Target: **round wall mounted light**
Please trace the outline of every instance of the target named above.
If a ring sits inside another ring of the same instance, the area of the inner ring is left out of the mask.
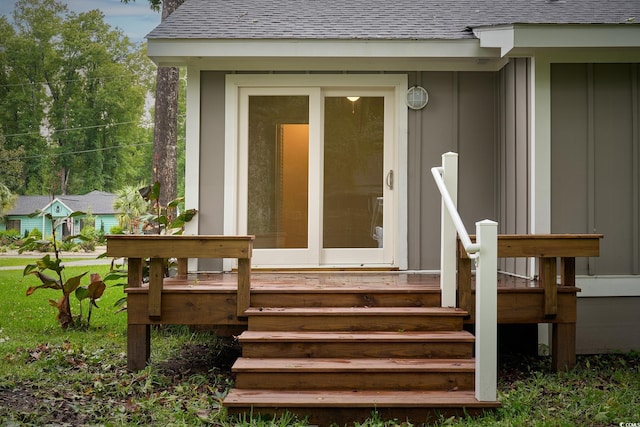
[[[413,86],[407,90],[406,102],[408,107],[414,110],[419,110],[423,108],[427,105],[429,98],[427,91],[423,87],[419,86]]]

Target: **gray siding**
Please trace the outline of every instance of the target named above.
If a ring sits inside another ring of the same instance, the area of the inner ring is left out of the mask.
[[[523,58],[513,60],[500,71],[500,95],[501,99],[500,114],[499,148],[498,152],[499,164],[499,234],[526,234],[530,232],[530,184],[529,175],[530,153],[530,83],[529,60]],[[500,266],[502,270],[523,275],[528,275],[527,260],[522,258],[500,260]]]
[[[578,261],[578,274],[640,274],[640,111],[640,98],[638,64],[552,64],[552,232],[603,233],[600,258]]]
[[[640,304],[640,297],[614,297],[610,298],[579,298],[577,308],[576,343],[576,353],[586,354],[605,353],[610,352],[640,350],[640,328],[638,328],[638,308]]]
[[[224,220],[224,165],[225,117],[225,72],[206,71],[201,73],[201,77],[200,158],[199,232],[201,234],[223,234]],[[215,260],[200,260],[198,269],[202,271],[218,271],[222,269],[221,261]]]
[[[440,198],[430,172],[431,167],[441,165],[441,154],[450,151],[459,152],[459,208],[463,220],[470,233],[475,233],[475,222],[484,219],[497,219],[496,193],[497,181],[496,143],[498,139],[498,74],[487,72],[420,72],[409,74],[409,85],[421,85],[429,91],[429,103],[424,110],[409,112],[408,225],[409,269],[439,269],[440,211]]]

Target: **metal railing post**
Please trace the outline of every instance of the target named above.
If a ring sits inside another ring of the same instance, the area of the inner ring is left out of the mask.
[[[440,282],[441,290],[441,307],[457,307],[456,288],[456,228],[446,205],[444,197],[442,198],[441,207],[441,251],[440,264],[441,278]],[[442,155],[442,177],[447,190],[455,208],[457,206],[458,180],[458,153],[449,152]]]
[[[480,246],[479,256],[476,260],[476,321],[475,326],[476,340],[475,344],[476,348],[475,393],[477,401],[495,401],[497,385],[497,222],[486,220],[476,223],[477,242]]]

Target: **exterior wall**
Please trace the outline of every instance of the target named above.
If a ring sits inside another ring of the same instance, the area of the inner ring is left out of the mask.
[[[408,243],[409,269],[436,270],[440,269],[440,196],[431,175],[430,168],[441,165],[441,155],[447,151],[459,152],[459,209],[467,229],[471,234],[475,233],[475,221],[497,218],[496,192],[498,179],[496,149],[498,139],[499,97],[499,74],[491,72],[419,72],[409,74],[409,85],[422,85],[429,93],[429,102],[424,110],[410,111],[408,127],[409,135]]]
[[[531,194],[530,171],[530,106],[531,100],[530,89],[530,67],[529,60],[525,58],[511,60],[500,72],[500,96],[501,100],[499,126],[498,161],[499,185],[498,199],[499,209],[498,221],[500,234],[530,234],[530,204]],[[522,275],[529,275],[527,260],[522,258],[500,260],[499,268],[505,271]]]
[[[201,92],[200,167],[199,222],[198,234],[224,234],[224,164],[225,155],[224,151],[225,139],[225,72],[203,71],[201,75]],[[223,269],[220,260],[203,260],[199,261],[198,269],[204,271],[215,271]]]
[[[579,298],[577,309],[576,342],[576,353],[587,354],[640,350],[640,328],[638,328],[638,308],[640,304],[640,297],[608,297],[604,298]]]
[[[552,232],[603,233],[600,257],[581,261],[577,266],[577,274],[618,275],[640,274],[640,95],[639,64],[552,64]]]
[[[599,294],[620,296],[584,297],[578,299],[577,348],[578,353],[594,353],[635,350],[640,349],[640,334],[637,327],[640,277],[640,111],[639,64],[587,64],[583,63],[561,64],[551,64],[551,92],[552,207],[551,212],[552,232],[603,233],[600,257],[591,259],[576,259],[577,274],[598,276]],[[630,284],[625,287],[612,285],[621,279]],[[590,293],[597,289],[591,285]]]
[[[460,182],[459,197],[461,214],[469,231],[474,233],[476,220],[495,219],[497,215],[496,193],[498,180],[496,154],[498,136],[499,75],[493,72],[409,72],[409,86],[422,85],[429,93],[429,103],[424,110],[409,111],[408,140],[409,161],[408,174],[408,269],[439,270],[440,198],[430,172],[431,167],[440,165],[442,154],[448,151],[460,152]],[[223,232],[224,168],[224,106],[225,72],[203,71],[201,75],[201,123],[199,221],[199,234],[219,234]],[[199,270],[219,270],[218,264],[207,261],[200,261]]]

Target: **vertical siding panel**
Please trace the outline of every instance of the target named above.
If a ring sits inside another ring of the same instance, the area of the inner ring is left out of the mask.
[[[476,221],[487,219],[496,220],[496,179],[497,161],[495,153],[496,129],[496,105],[495,90],[497,78],[495,73],[477,72],[459,73],[458,84],[458,140],[460,157],[459,174],[459,209],[463,220],[468,231],[474,234]]]
[[[206,71],[201,73],[201,105],[200,164],[199,229],[199,234],[223,234],[224,218],[224,157],[225,135],[225,72]],[[220,260],[199,260],[199,270],[221,270],[222,265]]]
[[[527,234],[529,231],[529,169],[529,130],[528,126],[529,120],[529,93],[528,89],[529,85],[529,68],[527,59],[516,59],[515,80],[515,122],[515,192],[515,234]],[[515,273],[522,275],[527,275],[527,259],[520,258],[515,260]]]
[[[421,198],[421,177],[427,173],[433,165],[423,164],[422,151],[422,113],[419,111],[409,110],[408,115],[408,191],[408,237],[408,269],[421,269],[422,244],[422,220],[423,216]],[[422,85],[422,73],[412,72],[408,74],[408,83],[410,87],[416,85]]]
[[[506,210],[506,217],[501,220],[504,222],[504,233],[508,234],[512,234],[516,233],[516,200],[515,166],[516,162],[515,155],[516,109],[516,98],[515,65],[513,61],[505,71],[505,77],[506,97],[505,101],[506,115],[504,124],[505,130],[505,151],[504,155],[505,161],[504,167],[505,189],[503,204],[504,203]],[[505,270],[511,272],[515,272],[515,259],[507,259],[505,262]]]
[[[585,233],[591,231],[588,224],[589,200],[588,190],[589,170],[589,154],[587,125],[588,119],[588,99],[587,95],[588,75],[587,67],[583,64],[553,64],[551,71],[551,108],[552,112],[551,155],[551,202],[552,208],[551,229],[552,233]],[[575,261],[578,274],[585,274],[587,270],[586,260],[580,258]]]
[[[640,274],[640,79],[639,64],[632,64],[632,115],[631,119],[633,122],[632,127],[632,160],[633,164],[632,169],[633,173],[632,184],[632,196],[633,200],[632,213],[633,222],[632,229],[633,248],[632,253],[632,274]]]
[[[429,93],[429,103],[426,108],[417,112],[421,115],[420,132],[421,152],[423,169],[420,174],[421,180],[421,188],[420,195],[422,228],[420,234],[421,244],[420,269],[439,269],[440,248],[440,197],[430,172],[431,167],[440,165],[442,153],[454,150],[454,137],[452,133],[453,89],[453,72],[423,72],[422,77],[422,84]],[[410,140],[414,139],[411,135]]]
[[[601,254],[597,262],[597,274],[629,274],[632,270],[632,247],[631,231],[637,218],[632,218],[632,121],[631,64],[595,64],[594,69],[594,97],[593,101],[595,116],[594,128],[595,148],[595,216],[596,232],[607,233],[601,244]]]

